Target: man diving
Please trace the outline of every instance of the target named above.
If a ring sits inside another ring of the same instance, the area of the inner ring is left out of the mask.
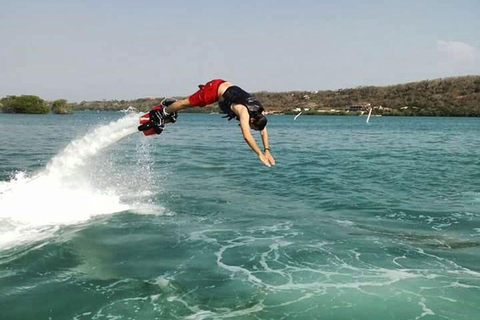
[[[138,127],[140,131],[155,129],[155,133],[159,134],[163,131],[164,123],[175,122],[177,117],[177,112],[183,109],[195,107],[203,107],[218,102],[220,108],[227,116],[229,121],[234,118],[240,122],[241,131],[245,141],[249,146],[257,155],[260,161],[269,167],[275,165],[275,161],[270,151],[268,134],[266,126],[267,120],[263,113],[264,109],[261,103],[253,96],[239,87],[227,81],[220,79],[216,79],[206,83],[205,85],[199,85],[199,90],[194,93],[187,98],[169,102],[165,100],[162,104],[154,107],[149,114],[149,122]],[[260,149],[252,135],[250,129],[260,131],[262,141],[264,149]]]

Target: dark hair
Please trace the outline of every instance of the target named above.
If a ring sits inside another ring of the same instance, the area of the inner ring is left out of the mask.
[[[256,130],[260,131],[264,129],[266,127],[267,123],[267,118],[262,114],[260,114],[255,117],[254,117],[252,122],[251,123],[253,129]]]

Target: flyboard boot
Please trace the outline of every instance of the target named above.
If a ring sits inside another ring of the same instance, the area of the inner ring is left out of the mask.
[[[176,101],[176,99],[166,98],[158,105],[154,106],[150,112],[143,115],[139,118],[140,127],[138,125],[138,130],[143,132],[144,135],[147,136],[155,134],[161,134],[164,129],[164,125],[167,123],[175,123],[177,118],[177,112],[171,114],[167,114],[164,109]]]

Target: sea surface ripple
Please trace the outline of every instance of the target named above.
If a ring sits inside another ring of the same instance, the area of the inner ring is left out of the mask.
[[[444,118],[372,117],[367,125],[364,117],[302,116],[294,121],[292,116],[270,115],[268,128],[276,167],[264,167],[243,141],[237,123],[223,120],[220,115],[181,114],[176,124],[167,126],[162,135],[148,138],[134,131],[137,115],[102,112],[78,112],[72,115],[0,115],[0,319],[374,319],[477,319],[480,309],[480,118]]]

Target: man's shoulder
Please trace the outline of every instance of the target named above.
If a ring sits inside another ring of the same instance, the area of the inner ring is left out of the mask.
[[[244,104],[240,104],[239,103],[235,104],[232,104],[231,109],[237,116],[240,120],[244,115],[247,118],[249,118],[249,114],[248,109]]]

